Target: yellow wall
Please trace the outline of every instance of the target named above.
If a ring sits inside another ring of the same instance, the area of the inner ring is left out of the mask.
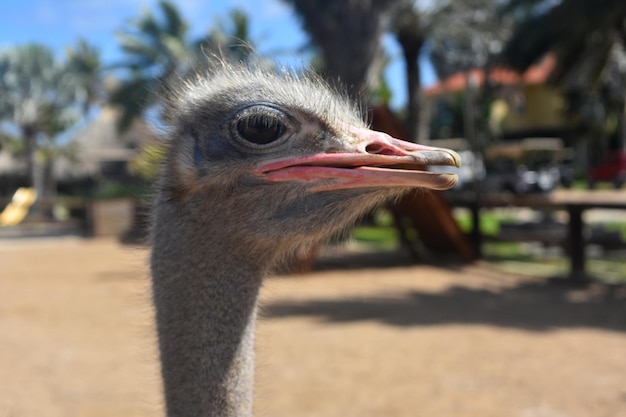
[[[510,132],[531,130],[554,129],[565,128],[571,125],[571,121],[566,117],[565,110],[565,102],[559,90],[553,86],[541,85],[527,85],[521,88],[524,99],[521,105],[517,106],[513,106],[502,99],[494,101],[491,108],[491,119],[492,125],[497,125],[498,130],[503,133]]]

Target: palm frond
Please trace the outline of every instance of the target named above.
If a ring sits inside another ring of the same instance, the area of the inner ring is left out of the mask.
[[[159,4],[161,10],[165,18],[165,32],[174,37],[181,39],[185,38],[187,34],[188,26],[178,10],[174,5],[168,1],[161,1]]]

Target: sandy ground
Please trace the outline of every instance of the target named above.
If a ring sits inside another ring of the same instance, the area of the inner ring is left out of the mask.
[[[498,274],[483,267],[441,268],[430,266],[403,266],[394,268],[326,269],[302,276],[268,280],[262,292],[263,309],[258,331],[256,416],[349,417],[386,416],[470,417],[626,417],[626,288],[594,285],[581,288]],[[0,242],[0,417],[163,416],[144,250],[130,249],[107,240],[54,239],[31,242]]]

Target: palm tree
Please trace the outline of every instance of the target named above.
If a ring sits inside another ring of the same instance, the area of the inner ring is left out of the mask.
[[[365,93],[376,90],[384,61],[381,39],[394,10],[403,0],[347,0],[339,1],[317,0],[286,0],[294,9],[301,19],[304,27],[319,50],[322,58],[324,76],[332,82],[339,80],[348,88],[348,93],[353,97],[363,96]]]
[[[424,18],[412,2],[406,2],[395,12],[392,23],[392,30],[402,50],[405,65],[407,81],[407,110],[406,125],[408,134],[411,140],[418,142],[420,141],[420,125],[428,125],[425,123],[420,123],[420,114],[423,110],[423,106],[421,106],[421,73],[419,59],[427,34],[427,27],[423,24]]]
[[[74,47],[67,48],[66,52],[65,75],[64,79],[68,90],[73,92],[74,100],[82,104],[82,115],[87,115],[92,105],[100,103],[103,99],[103,90],[101,74],[102,68],[102,64],[99,50],[85,41],[84,39],[80,39]]]
[[[116,67],[127,69],[131,76],[111,92],[110,101],[122,109],[122,116],[119,122],[121,130],[128,128],[134,119],[142,115],[144,109],[153,105],[157,99],[154,92],[158,92],[166,79],[186,62],[191,43],[187,40],[188,26],[174,5],[166,1],[161,1],[158,6],[163,18],[159,20],[151,11],[144,11],[142,15],[130,21],[117,35],[118,41],[122,50],[127,55],[127,60],[116,65]]]
[[[193,50],[200,50],[205,54],[214,54],[220,56],[224,55],[230,59],[237,61],[247,61],[252,59],[255,46],[250,34],[250,22],[247,14],[243,11],[239,9],[234,9],[229,12],[227,21],[219,20],[215,27],[210,30],[208,37],[200,40],[198,44],[194,46]]]
[[[133,120],[143,115],[146,110],[154,107],[169,78],[176,74],[183,75],[189,71],[192,63],[197,64],[211,54],[224,55],[237,60],[246,60],[254,45],[249,37],[249,22],[245,13],[234,9],[230,14],[232,29],[223,24],[219,25],[205,35],[197,39],[190,39],[188,24],[174,4],[164,0],[158,3],[159,17],[150,11],[144,11],[142,15],[128,22],[117,35],[120,46],[126,57],[125,61],[115,65],[115,68],[128,70],[129,74],[112,92],[110,96],[111,103],[121,108],[122,114],[118,126],[123,130],[129,127]]]
[[[76,49],[69,49],[68,60],[64,62],[57,60],[50,49],[40,44],[28,44],[5,50],[0,55],[0,120],[4,121],[23,143],[27,164],[27,170],[31,186],[35,186],[40,194],[44,194],[44,185],[47,181],[39,175],[38,158],[46,162],[46,155],[54,155],[55,139],[78,121],[88,111],[91,101],[96,97],[97,81],[99,74],[99,60],[97,51],[81,40]]]
[[[7,50],[0,55],[0,118],[13,124],[18,131],[24,142],[27,161],[27,169],[31,186],[35,185],[37,176],[35,156],[37,136],[43,133],[46,114],[53,100],[60,73],[58,65],[52,52],[46,46],[35,44],[31,44]]]

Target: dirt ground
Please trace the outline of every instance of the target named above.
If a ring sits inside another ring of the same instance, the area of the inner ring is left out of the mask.
[[[256,415],[263,417],[396,417],[423,416],[434,417],[626,417],[626,288],[595,285],[576,288],[551,282],[499,274],[480,266],[445,268],[421,265],[386,268],[334,269],[328,267],[308,275],[268,280],[262,292],[263,307],[258,332]],[[65,239],[0,242],[0,417],[163,416],[146,265],[146,251],[121,246],[110,240]]]

